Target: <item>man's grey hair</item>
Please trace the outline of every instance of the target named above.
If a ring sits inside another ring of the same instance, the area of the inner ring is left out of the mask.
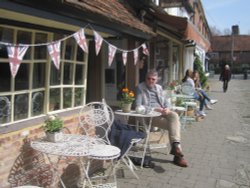
[[[158,77],[158,73],[155,69],[151,69],[147,72],[146,77],[151,76],[153,76],[156,77],[154,76]]]

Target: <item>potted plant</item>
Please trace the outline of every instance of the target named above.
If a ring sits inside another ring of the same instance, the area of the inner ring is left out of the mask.
[[[48,142],[49,141],[56,142],[60,140],[62,138],[62,134],[61,130],[63,127],[63,120],[58,117],[59,116],[53,115],[48,115],[47,119],[45,120],[43,128],[46,134]]]
[[[122,90],[122,94],[120,102],[121,102],[121,107],[124,113],[125,112],[130,112],[132,104],[135,99],[134,96],[135,96],[133,91],[129,91],[129,89],[127,88],[123,88]]]

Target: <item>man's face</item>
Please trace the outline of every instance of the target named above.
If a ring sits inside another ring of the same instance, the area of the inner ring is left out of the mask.
[[[157,76],[148,75],[146,78],[146,83],[149,88],[153,88],[157,82]]]

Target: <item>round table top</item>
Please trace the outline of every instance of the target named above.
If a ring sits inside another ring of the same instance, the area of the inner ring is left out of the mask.
[[[115,114],[120,115],[127,116],[142,117],[156,117],[161,116],[161,113],[160,112],[152,111],[146,114],[142,114],[138,113],[137,112],[133,110],[127,113],[122,111],[123,110],[117,110],[116,109]]]
[[[107,145],[97,144],[96,145],[92,145],[89,149],[89,155],[91,158],[100,159],[114,159],[120,156],[120,154],[121,150],[117,147],[111,145]]]
[[[88,156],[92,158],[101,159],[114,159],[120,156],[120,150],[119,148],[114,146],[101,143],[95,138],[86,136],[87,135],[82,135],[64,134],[59,142],[49,142],[45,140],[32,141],[31,143],[31,147],[36,150],[44,153],[52,155],[65,156]]]
[[[89,154],[88,145],[80,142],[71,141],[69,142],[45,142],[37,141],[33,141],[32,140],[31,145],[32,148],[41,152],[53,155],[66,156],[88,156]]]
[[[37,186],[25,185],[27,186],[23,186],[13,187],[16,188],[42,188]]]
[[[172,97],[182,98],[187,99],[192,99],[195,97],[191,95],[179,94],[172,94]]]
[[[185,107],[177,106],[173,106],[172,105],[171,110],[173,110],[176,111],[174,110],[181,111],[185,111],[187,109]]]

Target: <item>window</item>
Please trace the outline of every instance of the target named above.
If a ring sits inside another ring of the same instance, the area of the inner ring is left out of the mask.
[[[0,41],[9,43],[36,44],[42,44],[38,46],[34,45],[30,45],[25,55],[15,78],[11,76],[6,45],[2,44],[0,46],[0,126],[4,124],[26,119],[50,112],[52,111],[63,110],[83,105],[85,101],[86,90],[87,62],[87,57],[72,37],[65,40],[61,41],[61,53],[60,68],[58,71],[52,62],[47,50],[47,45],[41,45],[53,41],[63,39],[65,35],[60,34],[34,30],[0,25]]]

